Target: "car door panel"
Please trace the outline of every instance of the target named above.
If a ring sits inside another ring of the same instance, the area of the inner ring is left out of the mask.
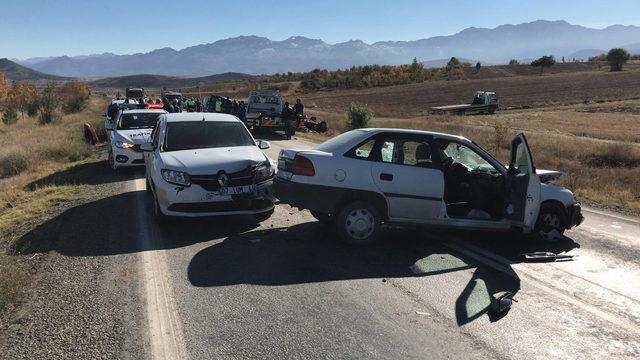
[[[526,138],[523,134],[519,134],[513,141],[511,147],[511,158],[509,168],[509,187],[512,213],[508,216],[515,224],[522,225],[525,230],[531,230],[535,225],[538,215],[540,207],[541,184],[535,168],[529,147]]]
[[[442,199],[444,191],[444,179],[442,171],[429,164],[425,166],[416,166],[415,160],[405,161],[402,155],[398,158],[398,152],[405,152],[404,148],[389,149],[388,144],[383,144],[380,148],[380,160],[371,163],[371,171],[373,180],[378,188],[386,197],[389,207],[389,214],[390,218],[418,221],[426,221],[435,219],[439,217],[442,209]],[[426,139],[413,140],[397,139],[396,147],[407,142],[416,143],[427,143]]]
[[[437,218],[440,213],[444,188],[444,180],[440,170],[385,163],[372,163],[372,176],[377,187],[385,196],[389,205],[389,215],[393,218],[403,219],[426,220]],[[384,180],[385,175],[392,175],[392,180]]]

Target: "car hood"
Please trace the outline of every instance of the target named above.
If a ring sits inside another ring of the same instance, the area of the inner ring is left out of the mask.
[[[186,172],[191,175],[211,175],[216,174],[222,170],[228,173],[234,173],[245,169],[250,166],[262,163],[268,160],[262,151],[256,146],[242,146],[240,147],[198,149],[175,151],[162,153],[162,159],[166,168]]]
[[[133,130],[117,130],[114,140],[118,142],[118,140],[135,144],[140,144],[152,141],[151,140],[151,135],[152,129],[135,129]]]
[[[540,182],[544,183],[548,183],[552,181],[561,179],[561,178],[565,177],[566,174],[560,171],[536,169],[536,172],[540,180]]]

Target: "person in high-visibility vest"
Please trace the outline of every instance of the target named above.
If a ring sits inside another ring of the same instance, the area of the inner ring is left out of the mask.
[[[216,98],[215,105],[215,112],[219,113],[222,112],[222,102],[220,98]]]

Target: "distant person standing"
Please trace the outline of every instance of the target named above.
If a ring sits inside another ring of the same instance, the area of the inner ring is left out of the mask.
[[[238,112],[239,108],[238,103],[234,98],[232,105],[232,113],[234,116],[238,116]]]
[[[218,96],[215,101],[215,107],[214,109],[216,113],[221,113],[222,111],[222,101]]]
[[[244,101],[240,101],[238,105],[238,116],[241,121],[246,124],[246,103],[245,105]]]
[[[282,110],[282,119],[286,128],[285,132],[286,136],[287,139],[291,139],[291,136],[293,132],[293,127],[292,122],[295,115],[291,107],[290,107],[288,102],[285,102],[284,106]]]
[[[293,113],[295,117],[296,121],[296,128],[299,128],[303,117],[304,117],[304,106],[299,98],[297,100],[296,98],[296,103],[293,107]]]

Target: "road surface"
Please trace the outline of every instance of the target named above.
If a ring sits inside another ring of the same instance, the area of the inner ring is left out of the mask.
[[[119,207],[123,221],[116,233],[110,234],[111,244],[87,252],[55,249],[66,256],[102,256],[135,260],[137,279],[131,286],[139,286],[139,318],[136,332],[142,339],[123,348],[118,357],[135,358],[138,350],[153,359],[205,359],[362,358],[403,359],[460,358],[567,359],[640,358],[640,220],[585,208],[585,224],[568,232],[565,240],[555,244],[526,241],[503,234],[422,230],[385,229],[381,243],[359,249],[340,243],[332,231],[314,220],[309,213],[278,204],[272,217],[258,226],[235,219],[180,220],[158,225],[152,217],[150,196],[145,193],[143,172],[130,172],[117,183],[120,193],[101,201]],[[523,263],[519,254],[531,251],[565,251],[580,256],[576,261],[549,263]],[[501,317],[488,313],[489,295],[499,291],[513,291],[518,302]],[[307,148],[314,145],[306,140],[272,141],[268,154],[274,160],[282,147]],[[82,213],[99,211],[99,207],[84,206]]]

